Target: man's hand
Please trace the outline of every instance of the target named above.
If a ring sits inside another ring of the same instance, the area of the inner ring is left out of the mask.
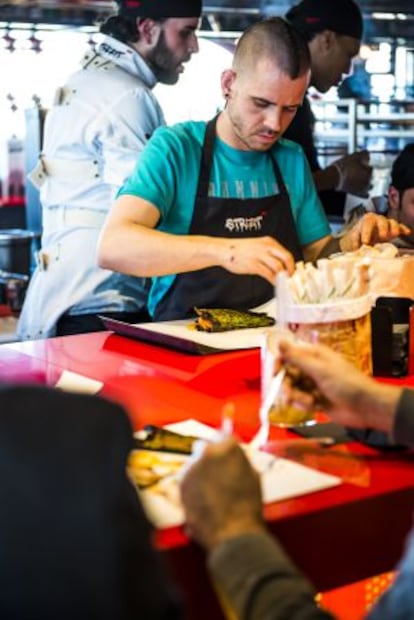
[[[99,265],[106,269],[114,269],[122,273],[143,277],[150,277],[184,273],[218,266],[236,274],[261,276],[274,285],[277,273],[285,269],[291,274],[294,270],[294,259],[290,252],[270,236],[244,239],[191,234],[185,235],[170,233],[155,229],[161,216],[155,205],[135,196],[123,195],[118,198],[109,215],[101,235],[98,251]],[[130,248],[128,252],[124,252],[126,245]]]
[[[352,227],[340,240],[340,247],[342,251],[354,251],[364,244],[369,245],[373,245],[376,243],[388,241],[401,235],[406,235],[412,232],[407,226],[385,216],[372,213],[366,213],[363,217],[356,222]]]
[[[361,151],[343,157],[333,162],[332,166],[336,168],[338,175],[338,181],[335,188],[336,190],[354,194],[363,197],[368,197],[372,175],[372,168],[369,164],[369,155],[368,151]]]
[[[395,412],[401,389],[394,386],[381,384],[364,374],[340,354],[321,344],[295,343],[286,340],[280,343],[280,351],[282,362],[291,364],[299,369],[313,380],[325,401],[324,408],[333,420],[338,423],[346,426],[358,428],[372,428],[390,433],[393,427]],[[304,406],[309,406],[311,396],[296,390],[290,394],[290,400]]]
[[[289,275],[293,274],[295,267],[295,262],[291,253],[283,246],[271,237],[260,237],[257,238],[226,240],[226,250],[222,266],[229,271],[236,274],[247,274],[260,276],[267,280],[271,285],[275,284],[277,274],[283,270],[287,270]]]
[[[244,533],[263,532],[265,528],[262,516],[262,502],[259,476],[253,469],[243,451],[234,439],[230,438],[218,443],[207,444],[201,457],[190,467],[181,483],[181,496],[186,516],[186,524],[189,534],[208,550],[210,550],[225,540]]]

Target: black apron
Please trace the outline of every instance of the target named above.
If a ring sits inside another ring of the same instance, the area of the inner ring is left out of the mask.
[[[280,194],[259,198],[244,199],[209,197],[208,192],[214,149],[217,116],[207,124],[202,153],[197,191],[189,234],[202,235],[232,239],[271,236],[289,250],[297,261],[303,258],[287,191],[275,158],[270,153]],[[178,274],[169,290],[156,307],[154,317],[155,321],[178,319],[194,316],[194,307],[227,308],[246,310],[262,304],[274,297],[274,286],[260,276],[234,274],[221,267],[211,267],[196,271]]]

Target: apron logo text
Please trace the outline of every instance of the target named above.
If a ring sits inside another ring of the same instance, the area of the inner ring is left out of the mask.
[[[227,218],[225,222],[225,229],[231,232],[260,231],[262,228],[263,219],[263,215],[258,215],[260,216],[249,218],[245,218],[241,217],[235,218]]]

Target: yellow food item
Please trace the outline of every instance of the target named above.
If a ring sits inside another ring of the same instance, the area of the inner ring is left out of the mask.
[[[143,450],[147,450],[164,451],[174,453],[187,454],[191,454],[193,445],[197,438],[180,434],[158,426],[148,424],[134,435],[136,447]]]
[[[153,452],[142,450],[132,450],[129,456],[127,467],[128,475],[137,487],[141,489],[147,488],[154,485],[163,479],[177,473],[181,468],[185,462],[185,458],[178,455],[172,455],[160,454]]]
[[[302,372],[295,366],[289,364],[285,366],[285,373],[277,396],[268,414],[270,423],[282,427],[287,427],[305,424],[314,422],[314,415],[316,410],[327,407],[328,403],[318,389],[312,378]],[[302,392],[309,395],[311,398],[308,404],[297,405],[297,403],[293,404],[292,397],[292,390]]]
[[[313,420],[313,410],[300,409],[289,404],[281,404],[272,407],[269,412],[269,422],[282,427],[286,425],[286,427],[303,424],[312,420]]]

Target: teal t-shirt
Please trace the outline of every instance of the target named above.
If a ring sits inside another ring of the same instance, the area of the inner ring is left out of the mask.
[[[161,214],[157,227],[158,230],[180,235],[188,234],[192,218],[199,173],[201,152],[206,126],[205,122],[191,121],[168,127],[159,127],[142,153],[134,171],[117,195],[135,195],[155,205]],[[208,195],[227,198],[259,198],[280,192],[269,153],[236,150],[216,138],[215,148]],[[330,227],[316,192],[309,166],[300,145],[281,138],[273,148],[272,152],[277,161],[290,198],[293,215],[300,244],[304,246],[330,234]],[[153,278],[148,305],[151,314],[170,287],[175,278],[173,274]]]

